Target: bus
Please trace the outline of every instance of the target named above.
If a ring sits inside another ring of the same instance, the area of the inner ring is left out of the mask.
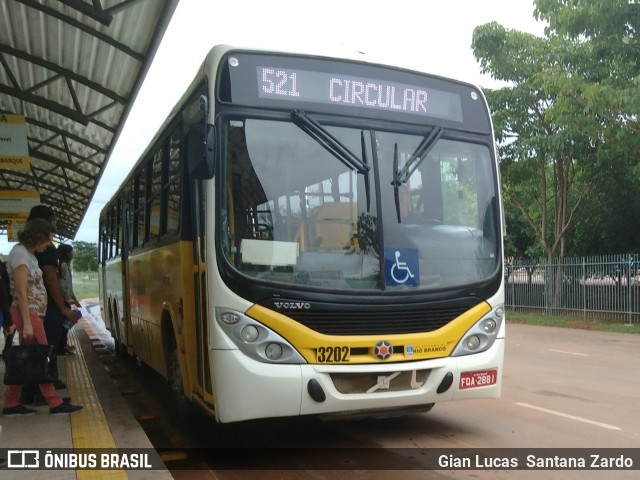
[[[202,407],[220,423],[288,416],[385,416],[430,410],[435,403],[455,400],[500,397],[505,337],[502,204],[491,116],[482,90],[467,83],[367,61],[218,45],[211,49],[190,86],[100,214],[100,300],[103,318],[119,349],[137,358],[164,378],[179,397]]]

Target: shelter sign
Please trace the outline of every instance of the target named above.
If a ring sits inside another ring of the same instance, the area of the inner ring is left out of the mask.
[[[0,221],[15,223],[25,222],[29,214],[32,207],[41,203],[39,191],[0,190]]]
[[[7,224],[7,240],[10,242],[17,242],[19,233],[23,229],[26,222],[24,221],[17,221],[13,220],[11,224]]]
[[[26,124],[25,117],[21,115],[4,114],[0,114],[0,169],[7,169],[30,170],[30,165]]]

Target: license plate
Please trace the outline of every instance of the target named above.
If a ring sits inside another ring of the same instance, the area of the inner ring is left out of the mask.
[[[475,388],[493,385],[497,383],[497,369],[490,370],[469,372],[462,372],[460,378],[459,389],[464,389]]]

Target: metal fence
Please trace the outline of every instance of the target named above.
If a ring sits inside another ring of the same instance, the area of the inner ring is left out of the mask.
[[[547,314],[570,314],[585,318],[634,323],[640,323],[640,256],[636,254],[592,257],[579,257],[554,259],[549,264],[546,259],[530,260],[508,259],[505,263],[506,297],[506,308],[519,311],[532,311]]]

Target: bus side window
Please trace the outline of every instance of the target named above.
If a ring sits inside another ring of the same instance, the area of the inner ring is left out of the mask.
[[[180,134],[180,129],[177,128],[170,140],[168,166],[167,181],[163,194],[166,198],[167,209],[166,228],[166,233],[169,235],[177,234],[181,228],[180,221],[181,199],[180,193],[181,179],[181,165],[183,152]]]
[[[150,180],[150,186],[147,199],[149,216],[149,241],[155,241],[163,234],[162,228],[161,193],[163,169],[162,168],[164,153],[163,148],[160,146],[154,154],[149,164]]]

